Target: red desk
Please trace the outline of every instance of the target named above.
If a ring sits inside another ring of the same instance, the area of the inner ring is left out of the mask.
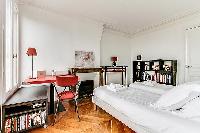
[[[55,108],[54,101],[54,89],[55,85],[52,83],[56,82],[56,77],[54,76],[47,76],[43,78],[30,79],[26,79],[25,82],[26,83],[33,84],[37,84],[50,83],[50,101],[49,112],[50,114],[54,114],[55,113],[55,109],[53,108]]]
[[[43,78],[30,79],[26,79],[25,81],[26,83],[35,84],[49,83],[53,83],[56,82],[56,77],[54,76],[47,76]]]
[[[49,109],[50,114],[54,114],[55,112],[54,97],[54,90],[55,84],[54,84],[56,81],[56,76],[47,76],[43,78],[30,79],[26,79],[25,82],[26,83],[33,84],[37,84],[50,83],[50,111]],[[73,75],[65,75],[68,76],[75,76]]]

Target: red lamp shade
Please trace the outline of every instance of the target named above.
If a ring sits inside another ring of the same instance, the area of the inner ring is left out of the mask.
[[[37,56],[37,53],[35,48],[28,48],[27,53],[28,56]]]
[[[111,61],[117,61],[118,59],[118,57],[111,57]]]

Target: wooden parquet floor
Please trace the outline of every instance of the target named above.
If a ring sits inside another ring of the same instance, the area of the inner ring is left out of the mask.
[[[74,109],[74,105],[71,103],[66,103],[65,106],[67,110],[68,111],[63,112],[59,114],[54,125],[51,125],[53,116],[49,116],[49,126],[46,128],[40,128],[32,130],[31,133],[136,133],[122,123],[107,113],[103,110],[99,108],[96,110],[94,110],[94,106],[90,99],[85,99],[80,102],[79,107],[80,120],[79,122],[76,113],[75,115]]]

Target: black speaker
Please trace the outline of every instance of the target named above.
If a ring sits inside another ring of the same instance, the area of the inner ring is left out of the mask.
[[[79,87],[79,98],[82,98],[91,97],[93,93],[94,87],[94,80],[84,80],[86,81],[81,81],[81,83]]]

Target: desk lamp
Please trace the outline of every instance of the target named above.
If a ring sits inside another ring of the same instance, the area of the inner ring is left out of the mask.
[[[113,61],[112,65],[113,67],[117,65],[116,62],[118,59],[118,57],[114,56],[112,58],[111,56],[111,61]]]
[[[37,53],[35,48],[28,48],[26,55],[27,53],[27,55],[32,57],[32,75],[31,79],[35,79],[33,77],[33,56],[37,56]]]

